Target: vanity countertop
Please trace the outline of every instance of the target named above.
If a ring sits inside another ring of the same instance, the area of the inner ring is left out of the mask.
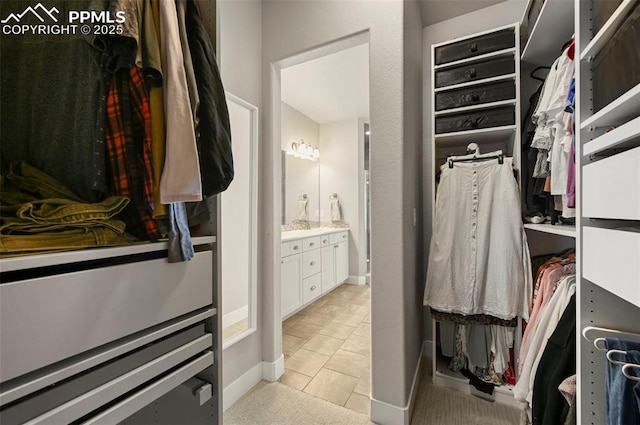
[[[308,237],[316,236],[333,233],[337,233],[350,230],[347,228],[321,227],[307,230],[299,230],[285,231],[281,233],[281,241],[284,242],[300,239]]]

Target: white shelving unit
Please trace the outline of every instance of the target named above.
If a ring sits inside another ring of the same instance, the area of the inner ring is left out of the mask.
[[[551,60],[555,59],[554,54],[557,55],[562,44],[558,45],[558,41],[562,40],[566,41],[570,40],[573,34],[573,25],[567,25],[567,22],[572,22],[574,17],[574,2],[565,0],[546,0],[543,5],[539,16],[537,20],[531,27],[528,40],[522,52],[521,61],[535,65],[549,65]],[[525,10],[525,17],[532,4],[531,0]]]
[[[593,190],[614,192],[613,183],[621,171],[633,174],[640,166],[635,158],[640,144],[640,84],[594,114],[592,100],[592,60],[612,37],[637,0],[624,0],[596,35],[592,29],[593,0],[578,0],[576,4],[576,70],[577,80],[576,91],[577,101],[576,134],[577,199],[582,215],[579,219],[577,230],[578,283],[577,288],[577,366],[579,377],[577,391],[577,423],[585,425],[599,425],[608,422],[606,411],[605,374],[606,355],[594,347],[593,343],[582,336],[584,330],[593,327],[640,334],[640,324],[632,319],[640,316],[640,268],[637,263],[640,252],[640,233],[627,230],[640,228],[640,221],[637,214],[640,203],[640,192],[629,190],[610,208],[593,208]],[[618,170],[621,163],[635,163],[635,169]],[[614,130],[603,134],[603,129],[609,126],[617,126]],[[604,332],[601,336],[616,336],[615,333]],[[595,181],[600,185],[593,188]],[[636,40],[638,49],[640,41]]]
[[[562,236],[574,238],[576,237],[576,230],[575,226],[569,225],[552,225],[547,223],[539,224],[528,223],[524,225],[525,229]]]
[[[435,193],[435,172],[444,159],[441,155],[464,153],[468,144],[473,142],[479,145],[481,152],[488,152],[500,148],[509,156],[520,158],[520,92],[519,88],[520,72],[519,24],[513,24],[507,26],[438,44],[432,46],[432,84],[431,88],[432,100],[430,115],[432,122],[432,156],[434,162],[431,168],[431,180],[434,185],[432,194]],[[452,90],[508,80],[513,80],[516,86],[515,97],[511,99],[439,111],[434,111],[435,95]],[[435,65],[435,48],[506,29],[513,29],[515,47],[501,50],[478,56],[439,65]],[[515,119],[514,124],[481,129],[435,134],[435,117],[445,117],[451,114],[468,112],[473,113],[494,107],[508,107],[513,106]],[[511,70],[494,77],[443,87],[435,88],[435,73],[441,71],[490,59],[512,57],[515,64],[515,73]],[[447,362],[438,355],[436,345],[434,343],[433,362],[433,379],[435,384],[470,394],[480,395],[507,404],[516,405],[520,404],[513,397],[512,386],[507,385],[496,388],[492,397],[478,393],[468,382],[469,380],[459,373],[455,373],[447,368]],[[516,358],[520,341],[520,332],[516,330]],[[436,335],[436,322],[433,322],[433,335]],[[435,200],[432,205],[435,209]]]

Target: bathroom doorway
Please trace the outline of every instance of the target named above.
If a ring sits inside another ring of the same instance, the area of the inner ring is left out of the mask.
[[[370,362],[371,342],[369,268],[370,237],[368,161],[369,127],[369,45],[367,34],[324,47],[316,52],[305,52],[304,57],[287,59],[280,69],[281,96],[280,123],[282,168],[275,171],[282,176],[281,193],[281,258],[276,260],[281,271],[282,335],[285,372],[280,382],[336,404],[368,414],[370,402]]]

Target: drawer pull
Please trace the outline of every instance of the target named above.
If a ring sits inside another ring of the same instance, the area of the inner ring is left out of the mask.
[[[310,266],[313,266],[317,263],[315,261],[311,261],[310,264]]]
[[[342,235],[342,238],[345,239],[346,239],[346,235]]]
[[[476,78],[477,74],[476,70],[475,68],[471,68],[469,71],[469,74],[470,78]]]
[[[297,245],[295,246],[293,246],[293,250],[298,250],[299,248]]]
[[[338,245],[334,245],[334,248],[338,248],[339,246]]]
[[[471,120],[471,127],[474,128],[478,128],[479,124],[478,120],[479,119],[475,118]]]
[[[478,48],[477,43],[472,43],[470,47],[470,52],[474,53],[477,52]]]
[[[472,95],[472,101],[476,102],[480,100],[480,98],[479,94],[475,93],[473,94]]]
[[[328,243],[328,241],[329,240],[325,239],[324,238],[323,243]]]
[[[310,242],[309,245],[309,246],[313,246],[316,244],[314,242]]]
[[[313,291],[318,287],[316,285],[312,285],[314,286],[311,286],[310,290]]]

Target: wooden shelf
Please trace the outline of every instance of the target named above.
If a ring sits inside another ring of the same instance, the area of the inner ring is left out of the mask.
[[[463,83],[458,84],[449,86],[446,86],[434,89],[434,93],[437,93],[471,86],[475,86],[484,84],[489,83],[501,81],[505,81],[510,79],[513,80],[516,78],[516,74],[512,73],[480,80]]]
[[[522,52],[521,59],[524,62],[539,66],[543,65],[550,66],[555,59],[561,54],[562,43],[571,39],[574,32],[573,25],[569,25],[574,21],[574,2],[565,0],[546,0],[542,8],[537,20],[531,29],[529,38]]]
[[[611,38],[628,13],[635,4],[637,0],[624,0],[601,29],[593,38],[581,54],[580,59],[583,60],[590,60],[596,56]]]
[[[453,144],[467,144],[473,142],[480,143],[490,141],[500,141],[514,135],[516,131],[516,125],[509,126],[505,126],[474,130],[439,134],[435,134],[435,140],[440,143]]]
[[[449,109],[435,112],[435,117],[448,115],[462,112],[466,112],[479,110],[492,108],[493,107],[497,107],[511,105],[516,105],[516,99],[508,99],[508,100],[486,103],[457,108]]]
[[[640,117],[638,117],[609,132],[604,134],[589,142],[584,144],[583,151],[583,155],[592,155],[609,149],[620,148],[628,148],[640,145]]]
[[[576,230],[575,226],[569,225],[554,225],[546,223],[540,224],[526,223],[528,224],[524,224],[524,228],[530,230],[563,236],[567,237],[576,238]]]
[[[439,70],[477,61],[494,58],[502,56],[514,55],[516,50],[515,48],[509,48],[473,57],[434,66],[434,70]]]
[[[627,120],[638,116],[640,109],[640,83],[605,107],[585,120],[581,124],[581,129],[595,128],[600,127],[606,127],[619,124]]]

